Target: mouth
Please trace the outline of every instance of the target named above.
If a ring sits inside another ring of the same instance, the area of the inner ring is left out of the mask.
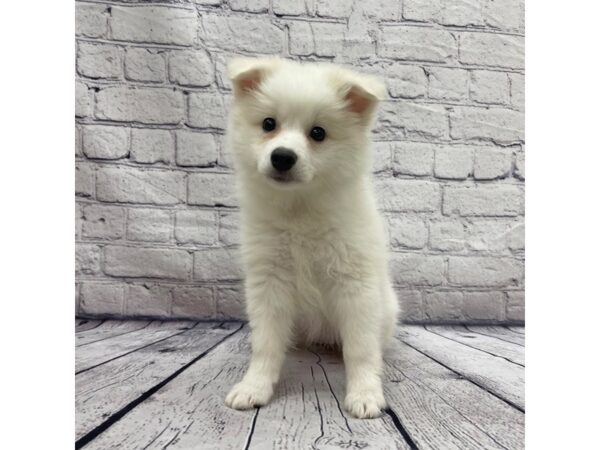
[[[295,184],[297,181],[288,173],[272,173],[268,175],[268,179],[273,181],[275,184],[280,185],[286,185]]]

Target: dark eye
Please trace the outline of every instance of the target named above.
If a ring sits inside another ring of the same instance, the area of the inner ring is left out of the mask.
[[[265,118],[262,123],[262,127],[265,132],[269,132],[273,131],[276,127],[276,123],[275,119],[271,118]]]
[[[318,127],[313,127],[310,132],[310,137],[314,140],[319,142],[324,140],[326,136],[326,132],[323,128],[316,126]]]

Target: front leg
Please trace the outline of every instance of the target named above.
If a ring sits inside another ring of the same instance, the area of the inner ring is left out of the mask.
[[[343,355],[346,372],[346,394],[344,405],[347,411],[355,417],[360,418],[370,418],[379,417],[386,405],[383,393],[381,378],[382,368],[382,342],[381,329],[382,325],[381,306],[376,289],[372,289],[365,283],[356,284],[352,283],[340,289],[337,295],[338,321],[343,348]]]
[[[249,276],[246,291],[248,306],[248,312],[251,334],[252,355],[248,369],[243,379],[231,389],[225,400],[226,405],[235,409],[247,409],[267,404],[272,396],[274,387],[278,380],[292,334],[293,312],[291,284],[274,277],[267,279]]]

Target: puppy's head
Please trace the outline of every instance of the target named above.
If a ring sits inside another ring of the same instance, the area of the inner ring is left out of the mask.
[[[345,180],[353,179],[371,170],[368,152],[368,134],[378,101],[386,90],[378,80],[327,64],[303,64],[286,60],[285,59],[234,59],[228,67],[234,90],[234,100],[229,127],[230,143],[235,157],[236,169],[258,182],[275,189],[302,189],[325,185],[333,187]]]

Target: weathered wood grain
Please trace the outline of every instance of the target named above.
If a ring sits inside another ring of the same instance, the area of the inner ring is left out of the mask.
[[[139,348],[156,342],[162,339],[178,334],[192,326],[194,322],[184,321],[173,321],[163,322],[155,321],[144,327],[124,334],[120,334],[99,341],[95,341],[83,346],[77,347],[75,360],[76,372],[80,372],[89,369],[105,362],[124,355]]]
[[[243,449],[251,429],[256,410],[248,411],[236,411],[224,406],[224,398],[230,387],[242,377],[249,354],[249,345],[247,334],[239,332],[234,334],[163,387],[88,444],[84,449],[161,449],[165,448],[194,449],[212,448],[219,449]]]
[[[147,320],[124,321],[116,320],[107,320],[98,326],[98,327],[76,334],[76,346],[84,346],[105,339],[139,330],[149,325],[151,321]]]
[[[94,429],[111,416],[135,400],[182,367],[241,327],[240,323],[200,323],[188,330],[176,335],[80,374],[76,376],[76,439],[80,438]]]
[[[525,335],[525,327],[522,327],[508,326],[507,329],[517,334]]]
[[[90,330],[99,326],[102,322],[102,320],[86,319],[82,319],[76,318],[75,321],[76,333],[80,333],[81,332]]]
[[[524,414],[511,406],[402,342],[397,339],[386,353],[385,360],[386,364],[384,389],[389,406],[396,414],[419,449],[465,450],[470,449],[522,449],[524,445]]]
[[[451,340],[455,341],[498,357],[502,357],[508,361],[524,367],[525,364],[523,348],[511,343],[492,338],[484,335],[475,333],[468,330],[462,326],[436,326],[426,325],[425,329],[433,333]]]
[[[522,367],[509,362],[502,358],[496,357],[469,347],[457,342],[442,338],[420,327],[400,327],[396,336],[405,343],[418,350],[485,389],[524,411],[524,371]]]
[[[273,400],[259,411],[249,449],[324,449],[371,448],[410,449],[388,416],[370,420],[359,420],[353,418],[343,410],[343,406],[345,378],[341,355],[314,347],[310,350],[297,350],[289,354]]]
[[[520,346],[525,346],[525,335],[518,334],[506,329],[505,327],[497,326],[466,326],[467,330],[474,333],[486,335],[499,340],[516,344]]]

